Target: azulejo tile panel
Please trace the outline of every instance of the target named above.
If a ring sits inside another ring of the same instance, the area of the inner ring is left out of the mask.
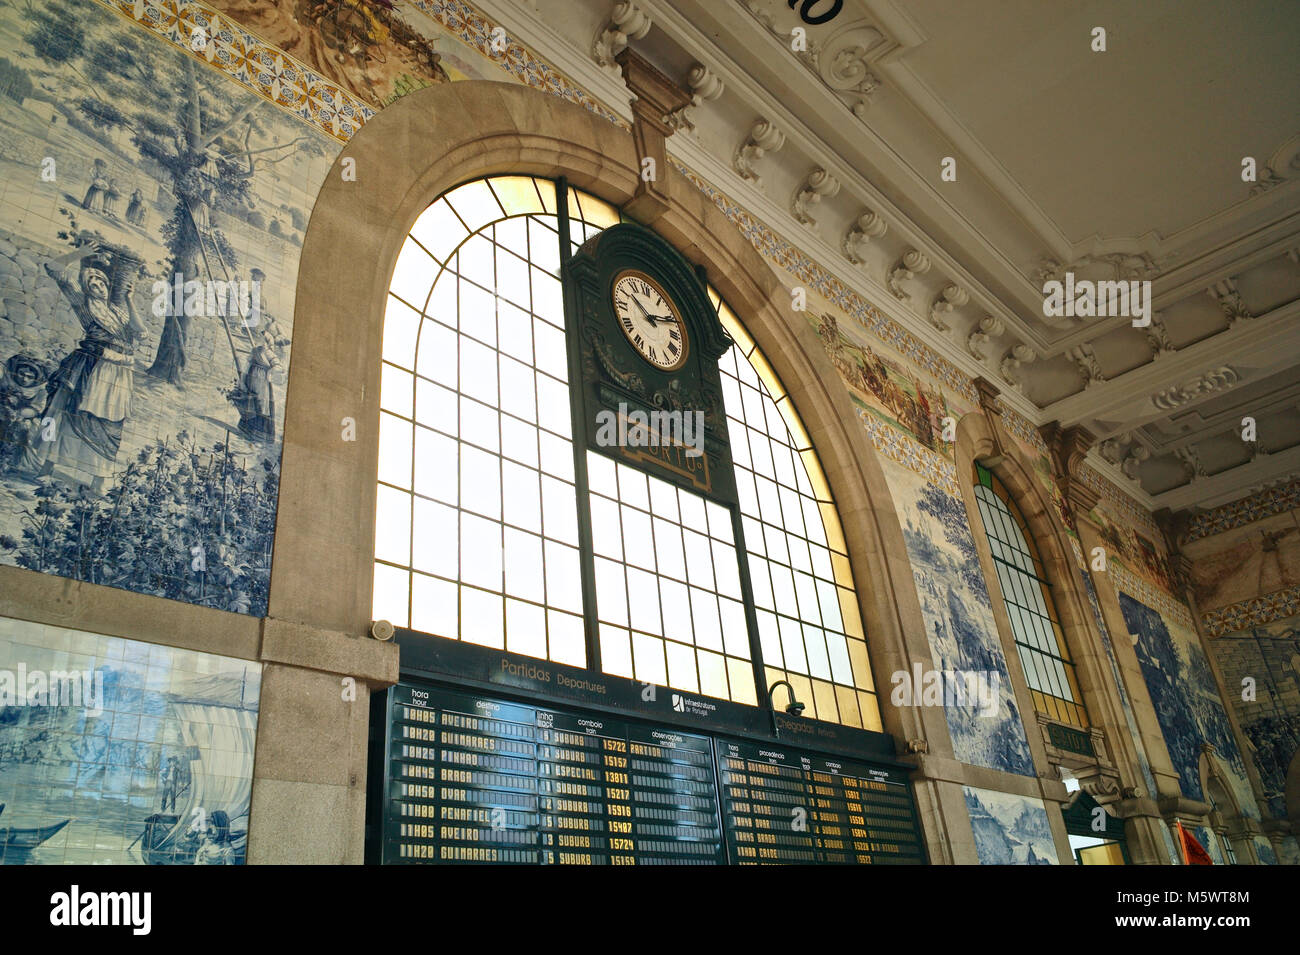
[[[261,678],[261,664],[0,617],[0,803],[4,808],[0,864],[64,864],[237,865],[245,861]]]
[[[0,532],[0,563],[260,617],[267,603],[298,259],[307,218],[339,143],[285,113],[298,97],[284,89],[312,78],[195,4],[50,0],[32,14],[11,5],[0,7],[0,31],[38,95],[0,97]],[[198,26],[213,30],[206,54],[242,49],[266,75],[236,85],[187,46]],[[100,96],[100,87],[113,90],[120,108]]]

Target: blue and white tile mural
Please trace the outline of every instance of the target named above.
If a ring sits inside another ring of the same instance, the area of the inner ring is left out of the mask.
[[[1001,700],[995,716],[973,707],[947,706],[945,712],[957,759],[973,765],[1024,775],[1034,775],[1032,758],[1000,643],[988,590],[982,575],[964,503],[904,467],[881,460],[900,517],[935,668],[996,673]]]
[[[258,616],[266,609],[297,264],[308,214],[338,145],[193,58],[165,45],[91,0],[0,5],[0,203],[0,561],[48,573]]]
[[[1045,807],[1040,799],[964,786],[963,791],[972,826],[980,865],[1037,865],[1058,864],[1058,858]]]
[[[1242,815],[1260,818],[1242,760],[1207,660],[1195,634],[1169,625],[1159,613],[1126,594],[1119,593],[1119,606],[1131,634],[1136,636],[1135,648],[1147,688],[1173,765],[1178,774],[1183,794],[1192,799],[1205,800],[1199,768],[1203,742],[1212,744],[1220,764],[1224,766]]]
[[[1157,791],[1157,785],[1151,770],[1146,748],[1138,728],[1131,701],[1116,658],[1110,634],[1104,618],[1094,584],[1088,572],[1083,569],[1082,574],[1086,590],[1099,631],[1112,675],[1119,693],[1127,725],[1136,753],[1148,797],[1154,797]],[[1168,860],[1171,864],[1181,856],[1168,827],[1161,826],[1160,831],[1163,837]]]
[[[257,663],[83,632],[0,618],[0,862],[7,864],[242,864],[245,859],[261,671]]]

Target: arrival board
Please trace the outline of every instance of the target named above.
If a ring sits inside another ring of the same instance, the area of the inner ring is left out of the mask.
[[[728,845],[732,862],[755,864],[923,864],[925,860],[908,784],[898,770],[784,748],[779,742],[755,743],[719,739],[715,741]]]
[[[711,739],[675,730],[611,720],[600,714],[583,715],[401,684],[390,690],[387,789],[383,839],[384,863],[649,864],[716,864],[724,861]]]

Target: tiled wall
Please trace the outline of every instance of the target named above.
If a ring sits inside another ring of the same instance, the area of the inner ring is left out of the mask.
[[[242,864],[245,856],[261,671],[260,664],[0,617],[0,862],[7,864]],[[79,674],[75,690],[50,699],[34,693],[54,679],[50,672]]]

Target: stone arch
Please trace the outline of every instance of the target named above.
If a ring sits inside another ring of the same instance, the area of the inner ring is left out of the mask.
[[[518,85],[479,80],[427,87],[402,98],[368,121],[340,154],[321,189],[306,231],[299,268],[280,495],[269,610],[271,617],[354,635],[364,634],[370,623],[379,414],[380,340],[387,290],[406,231],[429,203],[461,182],[498,173],[559,177],[620,207],[633,196],[641,172],[632,136],[578,106]],[[812,326],[789,312],[789,296],[761,256],[714,204],[682,174],[670,166],[660,176],[670,207],[652,226],[705,272],[757,342],[797,406],[824,466],[848,540],[878,689],[888,692],[889,674],[929,655],[896,510],[875,453]],[[902,740],[928,736],[932,752],[952,752],[941,720],[924,719],[921,711],[881,707],[886,730]],[[339,439],[348,418],[356,429],[354,442]],[[355,177],[341,175],[348,160]]]
[[[958,480],[972,527],[979,525],[970,473],[976,460],[991,470],[1006,486],[1026,522],[1052,589],[1052,594],[1092,726],[1102,728],[1113,746],[1121,742],[1128,730],[1102,641],[1073,551],[1067,527],[1028,457],[986,413],[975,411],[964,416],[958,424],[955,457]],[[1001,627],[1005,628],[1002,641],[1009,658],[1016,657],[1008,623],[1004,623],[1001,608],[994,608]],[[1113,779],[1093,794],[1104,802],[1119,795]],[[984,551],[987,543],[980,541],[981,560],[985,562]],[[1030,742],[1038,753],[1042,738]],[[1019,672],[1019,659],[1014,661],[1013,672]],[[1108,760],[1113,762],[1117,754],[1111,753]],[[991,590],[997,581],[989,580]],[[1034,713],[1030,705],[1025,712]]]

